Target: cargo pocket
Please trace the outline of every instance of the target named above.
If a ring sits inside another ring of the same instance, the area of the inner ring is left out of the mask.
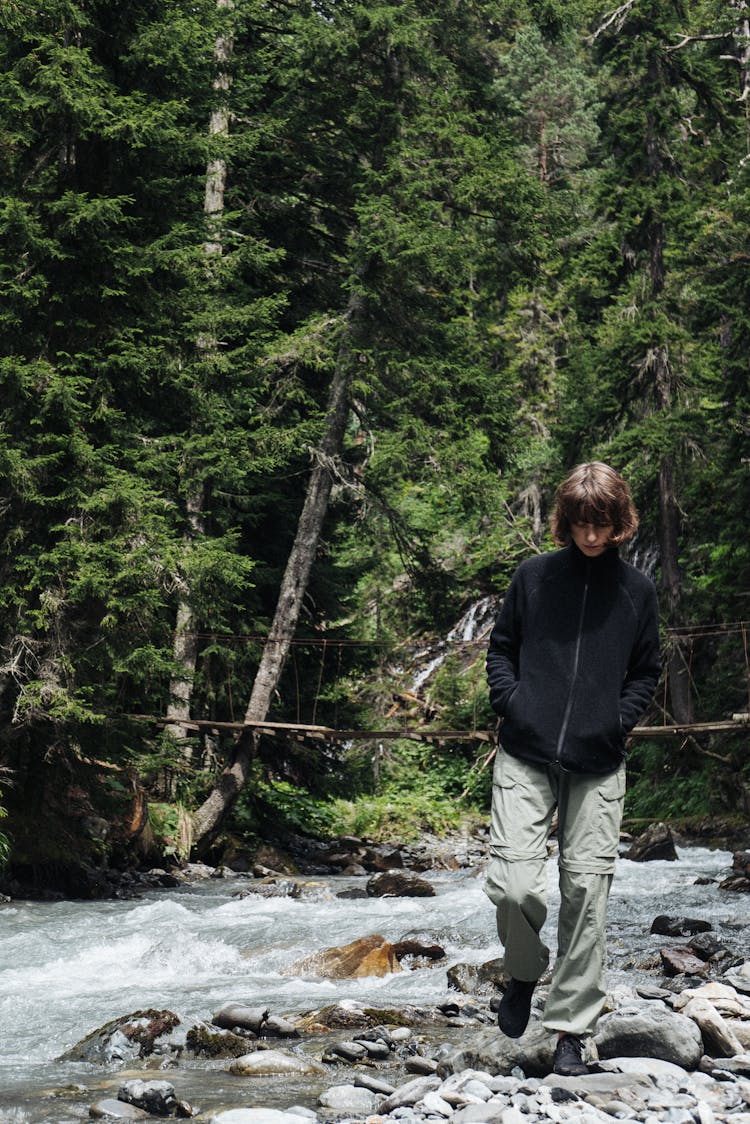
[[[597,850],[600,860],[614,863],[618,850],[626,787],[626,771],[624,763],[617,771],[604,777],[599,787],[598,798],[598,816],[599,824]]]
[[[506,753],[499,746],[493,769],[493,785],[490,833],[490,854],[511,861],[524,861],[529,859],[546,858],[546,836],[554,805],[554,801],[545,769],[529,764]]]

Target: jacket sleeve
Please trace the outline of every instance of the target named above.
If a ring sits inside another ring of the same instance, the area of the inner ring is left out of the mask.
[[[486,662],[487,676],[489,687],[490,703],[496,713],[501,716],[505,715],[508,701],[518,685],[519,654],[521,639],[520,614],[519,613],[521,594],[518,572],[516,572],[505,596],[498,616],[491,634]]]
[[[631,653],[626,676],[624,681],[620,699],[620,712],[624,735],[629,733],[652,700],[659,678],[661,670],[658,623],[658,607],[655,587],[651,584],[637,635]]]

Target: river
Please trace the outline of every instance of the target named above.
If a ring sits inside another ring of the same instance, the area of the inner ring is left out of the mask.
[[[364,881],[339,877],[314,879],[301,898],[236,896],[248,883],[241,879],[211,879],[168,891],[150,892],[135,900],[49,903],[19,901],[0,906],[0,1120],[23,1124],[54,1120],[58,1124],[83,1119],[81,1104],[115,1094],[121,1071],[56,1060],[85,1035],[112,1019],[145,1007],[168,1008],[185,1020],[209,1019],[218,1006],[230,1001],[268,1006],[274,1015],[295,1013],[348,997],[378,1005],[432,1005],[448,997],[445,968],[460,961],[479,963],[503,954],[495,933],[492,907],[482,892],[480,872],[456,871],[429,874],[437,893],[434,898],[340,898],[337,893]],[[696,878],[721,879],[732,865],[729,852],[690,847],[679,850],[679,862],[618,863],[609,912],[610,986],[661,978],[640,965],[669,940],[648,933],[656,914],[705,918],[728,946],[750,960],[750,927],[745,896],[720,891],[716,882],[696,886]],[[419,934],[443,945],[448,959],[433,967],[395,973],[383,979],[335,981],[284,976],[284,968],[312,951],[376,932],[394,941]],[[242,1079],[226,1077],[222,1063],[196,1063],[158,1075],[174,1082],[178,1095],[208,1111],[219,1106],[243,1103]],[[67,1104],[49,1099],[47,1091],[74,1084],[86,1089]],[[550,917],[546,927],[552,936],[557,901],[555,864],[549,861]],[[269,1085],[267,1098],[255,1087],[251,1104],[278,1102],[280,1092]],[[306,1103],[315,1105],[315,1088],[309,1088]],[[293,1104],[286,1089],[282,1101]]]

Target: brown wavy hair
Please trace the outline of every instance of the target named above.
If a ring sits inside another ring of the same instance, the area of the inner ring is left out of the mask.
[[[628,484],[618,472],[605,463],[595,461],[580,464],[573,469],[556,490],[555,507],[551,520],[552,533],[555,541],[561,547],[571,541],[571,523],[592,523],[600,526],[611,524],[613,528],[612,545],[618,545],[631,539],[638,528],[638,518]]]

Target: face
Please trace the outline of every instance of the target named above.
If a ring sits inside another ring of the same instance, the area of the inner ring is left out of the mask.
[[[571,527],[571,536],[575,544],[582,553],[589,557],[596,557],[602,554],[612,545],[611,540],[613,532],[613,524],[599,525],[587,522],[572,522]]]

